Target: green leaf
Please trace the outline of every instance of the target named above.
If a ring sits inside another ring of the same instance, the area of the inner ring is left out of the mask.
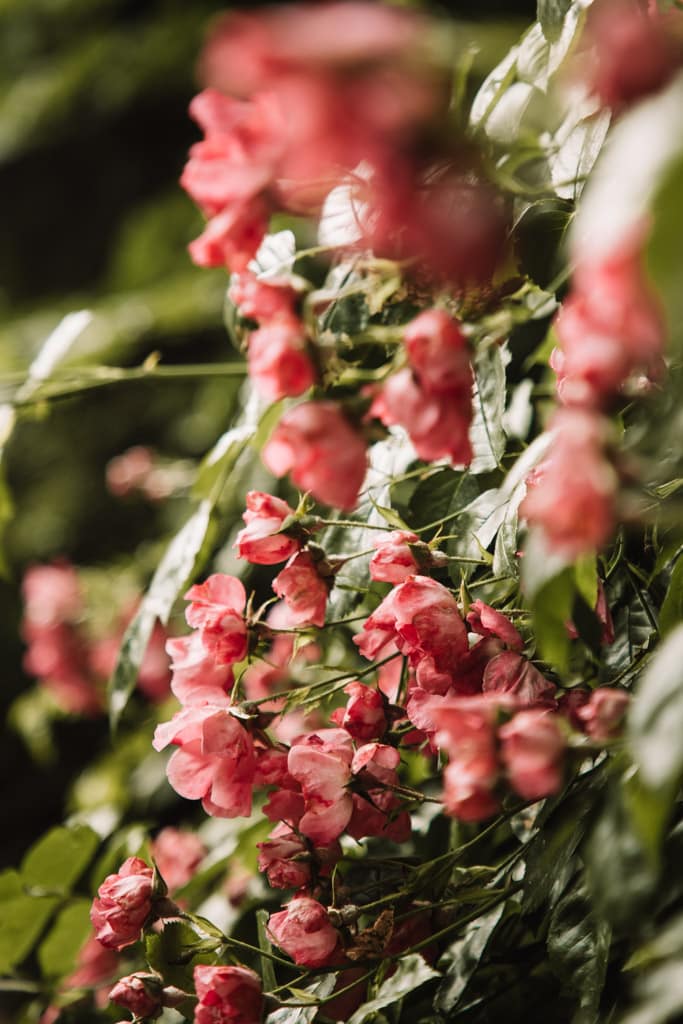
[[[650,965],[655,962],[665,960],[678,955],[683,947],[683,914],[679,913],[661,929],[655,937],[639,948],[633,953],[625,965],[623,970],[639,970]]]
[[[8,973],[15,965],[20,964],[33,948],[53,913],[60,904],[60,898],[56,896],[46,896],[38,897],[25,894],[4,899],[0,904],[0,917],[2,924],[0,931],[0,974]]]
[[[672,1024],[680,1019],[683,1012],[683,959],[679,956],[668,961],[657,969],[650,972],[638,983],[636,990],[636,1004],[631,1012],[620,1018],[620,1024]]]
[[[472,977],[477,969],[504,914],[505,904],[501,903],[468,926],[464,935],[449,946],[438,963],[443,973],[443,979],[435,996],[434,1008],[446,1014],[456,1009]]]
[[[440,977],[439,973],[429,966],[419,954],[410,954],[399,960],[396,972],[389,978],[381,984],[375,998],[359,1007],[349,1019],[347,1024],[362,1024],[372,1018],[373,1014],[387,1006],[396,1003],[427,982]]]
[[[641,920],[651,903],[657,882],[657,868],[633,826],[620,786],[614,781],[607,791],[600,814],[582,849],[587,869],[587,880],[596,911],[617,927],[624,928]]]
[[[250,425],[241,425],[230,429],[222,435],[200,464],[192,492],[195,499],[210,499],[216,488],[231,470],[240,455],[255,433],[255,427]]]
[[[315,1003],[309,1007],[300,1006],[296,1007],[290,1007],[284,1006],[270,1013],[266,1019],[266,1024],[311,1024],[320,1009]],[[322,1000],[333,992],[337,978],[336,973],[324,975],[312,983],[296,990],[292,989],[292,994],[297,1002],[303,1002],[307,995]]]
[[[673,793],[683,776],[683,745],[680,740],[683,733],[683,624],[671,632],[650,663],[639,683],[636,696],[628,718],[628,743],[635,762],[638,766],[644,783],[652,789],[665,788]]]
[[[13,869],[6,869],[0,873],[0,902],[23,894],[23,889],[22,880],[19,872]]]
[[[165,624],[180,593],[195,574],[214,528],[213,502],[205,499],[172,540],[155,573],[136,614],[126,630],[108,690],[111,728],[116,730],[135,686],[139,669],[157,618]]]
[[[537,18],[545,35],[550,39],[555,39],[559,35],[566,14],[572,5],[572,0],[537,0]]]
[[[205,950],[206,938],[198,934],[188,925],[182,922],[172,921],[167,924],[157,933],[147,935],[145,939],[146,956],[150,967],[162,976],[166,985],[173,985],[187,992],[194,992],[193,970],[197,964],[213,964],[217,962],[217,953]]]
[[[90,916],[91,900],[79,899],[72,902],[59,913],[53,926],[38,949],[38,958],[42,972],[46,977],[61,978],[72,972],[76,965],[78,953],[92,931]]]
[[[585,889],[576,886],[563,896],[554,909],[550,921],[547,942],[550,965],[568,990],[568,994],[576,998],[581,1011],[580,1024],[597,1024],[597,1015],[606,973],[611,937],[611,930],[608,924],[597,917],[593,911]]]
[[[568,664],[570,638],[567,629],[567,622],[571,620],[576,589],[574,575],[571,568],[567,568],[543,585],[535,595],[531,605],[533,624],[539,649],[544,660],[555,666],[561,671],[566,671]]]
[[[276,987],[277,983],[273,963],[269,955],[273,953],[273,948],[268,937],[267,930],[267,926],[269,915],[267,910],[261,908],[256,913],[257,928],[259,948],[267,955],[261,957],[261,974],[265,991],[271,991]]]
[[[470,439],[473,451],[473,458],[468,470],[473,474],[488,472],[500,467],[500,461],[505,451],[506,435],[503,426],[503,420],[505,412],[506,388],[505,366],[501,347],[493,345],[477,353],[473,365],[476,383],[474,398],[474,411],[470,432]]]
[[[679,623],[683,622],[683,558],[679,558],[674,567],[666,594],[660,610],[659,619],[660,631],[662,636],[669,634]]]
[[[536,820],[537,832],[528,842],[524,887],[523,906],[525,910],[533,910],[546,903],[552,908],[563,894],[575,870],[575,855],[586,831],[588,817],[596,798],[593,786],[587,785],[559,801],[546,803]]]
[[[522,272],[531,276],[534,281],[542,287],[549,286],[561,269],[560,252],[572,210],[571,205],[566,201],[553,198],[539,200],[529,205],[515,225],[513,235],[515,250]]]
[[[668,166],[654,198],[652,213],[652,228],[647,249],[648,268],[663,303],[671,335],[679,355],[683,341],[683,291],[679,285],[683,274],[683,254],[681,250],[680,240],[683,235],[683,154]]]
[[[99,839],[96,833],[86,826],[77,825],[69,827],[60,826],[53,829],[38,841],[28,852],[23,861],[21,870],[24,883],[29,886],[67,894],[91,861],[99,844]]]

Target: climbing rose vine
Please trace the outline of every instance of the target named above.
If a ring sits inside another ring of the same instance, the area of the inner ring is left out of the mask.
[[[192,146],[180,183],[206,219],[188,252],[196,265],[227,270],[225,319],[242,388],[236,420],[198,467],[187,521],[171,542],[144,596],[128,603],[106,635],[93,634],[79,571],[65,560],[30,568],[24,579],[25,666],[68,715],[102,715],[106,677],[114,747],[131,741],[133,778],[149,777],[152,813],[138,829],[79,805],[60,841],[104,844],[93,870],[92,929],[73,950],[71,972],[51,979],[41,1020],[113,1019],[101,991],[137,1021],[186,1019],[201,1024],[527,1020],[663,1022],[683,1015],[679,847],[683,676],[681,357],[683,18],[675,4],[604,0],[539,4],[539,20],[485,78],[460,27],[407,6],[350,0],[227,13],[211,24],[198,66],[202,87],[189,109],[202,137]],[[162,501],[150,454],[137,448],[109,463],[107,484],[120,497],[135,487]]]

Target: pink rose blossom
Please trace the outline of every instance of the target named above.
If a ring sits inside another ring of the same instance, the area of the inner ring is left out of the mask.
[[[467,631],[454,597],[443,585],[427,577],[415,576],[394,588],[367,620],[361,633],[353,638],[365,658],[373,658],[392,641],[415,667],[428,658],[433,669],[444,675],[439,684],[444,691],[449,686],[449,673],[455,670],[459,659],[468,652]]]
[[[484,670],[482,688],[485,694],[507,694],[514,697],[520,704],[554,704],[556,686],[548,680],[523,656],[513,651],[503,651],[491,659]]]
[[[257,251],[267,230],[269,215],[268,207],[262,199],[256,198],[226,208],[211,218],[202,234],[187,246],[194,264],[203,267],[225,267],[232,271],[244,270]]]
[[[92,905],[90,916],[98,941],[107,948],[119,950],[138,941],[143,924],[152,915],[153,870],[138,857],[130,857],[122,864],[117,873],[108,876],[100,886]]]
[[[344,729],[322,729],[315,733],[306,735],[293,742],[288,757],[288,770],[301,787],[305,803],[305,812],[298,825],[299,830],[317,845],[326,846],[337,839],[349,821],[353,807],[351,795],[346,788],[351,779],[351,763],[353,756],[353,746],[351,738]]]
[[[404,340],[410,364],[426,393],[463,393],[470,398],[473,381],[467,341],[459,323],[441,309],[431,309],[422,313],[408,324],[404,332]]]
[[[578,709],[577,714],[586,733],[593,738],[599,741],[606,741],[619,736],[622,730],[624,719],[630,703],[630,697],[627,692],[614,688],[602,687],[593,691],[588,702]]]
[[[233,674],[229,665],[218,663],[213,653],[204,646],[201,633],[194,632],[186,636],[171,638],[166,642],[166,650],[171,660],[172,675],[171,690],[182,705],[220,702],[231,689],[233,682]]]
[[[572,558],[601,547],[607,542],[614,528],[617,475],[604,454],[606,424],[601,418],[586,411],[575,409],[562,409],[556,413],[552,423],[555,433],[551,454],[527,481],[527,493],[520,507],[520,513],[532,524],[542,528],[551,549]]]
[[[273,581],[272,586],[276,595],[284,600],[289,610],[292,625],[307,625],[324,626],[327,601],[329,592],[328,583],[319,573],[309,551],[304,550],[294,554],[285,567]]]
[[[499,735],[501,742],[501,757],[505,765],[510,785],[526,800],[537,800],[559,791],[563,781],[566,740],[555,716],[547,711],[535,710],[520,711],[510,722],[500,728]]]
[[[259,850],[258,861],[258,869],[267,875],[269,884],[274,888],[293,888],[298,889],[308,885],[311,880],[311,854],[304,840],[283,821],[270,834],[270,840],[256,844]]]
[[[35,627],[47,628],[74,621],[83,613],[83,597],[78,576],[75,568],[67,563],[56,563],[51,565],[35,565],[26,570],[22,583],[25,619]]]
[[[352,771],[362,789],[362,793],[353,793],[354,810],[347,828],[347,833],[358,840],[367,836],[379,836],[399,843],[407,840],[411,834],[411,816],[403,809],[400,799],[391,789],[400,784],[397,769],[400,763],[400,756],[396,748],[378,743],[368,743],[358,749],[353,758]]]
[[[667,21],[656,12],[646,12],[639,4],[623,0],[603,0],[590,9],[587,27],[587,38],[593,49],[584,62],[589,83],[603,105],[619,111],[641,98],[662,88],[671,77],[678,62],[675,44],[667,29]]]
[[[200,838],[194,833],[169,826],[160,831],[151,844],[151,852],[160,873],[168,887],[172,891],[186,885],[194,876],[201,862],[207,854],[207,850]]]
[[[303,323],[294,316],[276,318],[250,334],[248,346],[248,372],[260,394],[269,401],[274,402],[282,398],[300,396],[316,382],[316,373],[306,349],[305,329]]]
[[[125,1008],[137,1018],[158,1016],[162,1006],[161,999],[163,984],[158,976],[150,974],[136,973],[120,979],[112,989],[109,994],[110,1001]]]
[[[513,703],[510,698],[493,698],[483,697],[457,697],[445,700],[430,709],[438,730],[436,743],[449,753],[450,762],[444,774],[444,806],[447,813],[464,821],[479,821],[496,813],[500,806],[496,791],[500,770],[496,748],[495,727],[499,709]]]
[[[300,791],[294,790],[280,789],[272,792],[263,808],[263,813],[272,822],[284,822],[293,828],[297,826],[305,811],[304,797]]]
[[[246,594],[242,583],[235,577],[223,574],[214,574],[201,584],[194,585],[185,595],[185,600],[191,602],[186,611],[186,620],[191,627],[199,629],[203,645],[212,653],[218,663],[230,665],[243,659],[247,652],[247,631],[243,613],[246,602]]]
[[[587,254],[578,255],[578,268],[573,280],[573,290],[557,317],[556,330],[561,348],[555,351],[550,361],[558,376],[558,393],[563,404],[598,408],[617,393],[629,377],[636,372],[656,373],[661,358],[665,335],[662,314],[657,299],[645,278],[642,253],[645,231],[640,225],[618,249],[598,262]]]
[[[261,981],[257,974],[250,969],[239,966],[217,966],[197,965],[194,969],[194,981],[198,1002],[195,1008],[194,1024],[260,1024],[263,1012],[263,999]]]
[[[294,899],[281,912],[271,915],[268,924],[268,932],[273,942],[292,958],[297,965],[307,967],[320,967],[331,963],[339,942],[339,934],[330,922],[327,912],[321,904],[312,898],[302,896]]]
[[[251,491],[246,494],[246,509],[243,516],[246,526],[237,536],[234,546],[237,550],[239,556],[254,564],[273,565],[288,559],[300,548],[300,541],[286,533],[280,532],[286,519],[295,515],[294,511],[285,501],[262,492]]]
[[[360,433],[353,428],[337,404],[330,401],[304,403],[286,412],[275,429],[262,454],[263,460],[269,470],[280,478],[290,472],[294,484],[304,491],[310,491],[317,500],[326,504],[344,509],[353,509],[367,469],[366,445]]]
[[[405,428],[419,458],[430,461],[446,457],[455,465],[468,465],[473,457],[469,436],[469,429],[472,417],[472,402],[470,393],[430,393],[424,390],[409,368],[390,376],[371,405],[370,415],[378,418],[387,426],[398,424]]]
[[[201,799],[206,813],[219,817],[247,816],[251,813],[252,787],[256,765],[252,737],[232,713],[226,701],[223,705],[214,704],[190,705],[175,715],[170,722],[157,726],[152,744],[156,750],[163,750],[169,743],[180,747],[172,756],[167,765],[167,776],[172,787],[185,799]]]
[[[88,937],[78,953],[76,970],[64,980],[64,988],[68,990],[83,987],[94,987],[111,979],[117,971],[118,965],[118,958],[113,949],[106,948],[96,937],[94,933]]]
[[[420,567],[411,546],[421,543],[419,537],[410,531],[399,530],[391,532],[387,537],[383,537],[373,543],[376,550],[369,563],[369,571],[371,579],[378,581],[396,584],[404,582],[407,577],[419,573]],[[427,553],[429,549],[423,545]]]
[[[512,650],[521,651],[524,646],[521,636],[507,617],[502,613],[492,608],[479,600],[475,600],[470,606],[466,619],[469,626],[472,631],[484,637],[497,637]]]
[[[380,692],[365,684],[356,681],[350,683],[344,688],[344,692],[350,696],[345,708],[341,709],[340,724],[355,740],[362,743],[380,737],[385,731],[387,727],[387,720],[385,714],[385,703]]]
[[[237,308],[241,316],[262,323],[267,323],[277,318],[286,318],[294,316],[294,306],[296,299],[296,291],[285,281],[259,278],[252,272],[248,270],[241,273],[231,275],[228,296],[230,300]]]
[[[208,216],[213,217],[227,211],[234,211],[254,203],[256,197],[270,184],[281,153],[281,108],[276,97],[261,95],[252,102],[245,102],[221,95],[214,90],[207,90],[193,98],[189,112],[205,131],[206,139],[193,146],[179,183]]]

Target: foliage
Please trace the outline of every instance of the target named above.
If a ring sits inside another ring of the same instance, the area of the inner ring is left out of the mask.
[[[6,574],[8,663],[18,662],[22,634],[26,677],[12,681],[8,719],[31,786],[54,783],[60,823],[9,850],[0,879],[0,995],[17,1021],[113,1021],[120,1012],[100,997],[122,975],[151,970],[161,1021],[200,1020],[202,968],[256,971],[265,1024],[387,1024],[545,1020],[653,1024],[681,1014],[683,627],[680,413],[681,70],[624,109],[571,91],[597,38],[586,2],[538,2],[538,19],[505,54],[484,26],[479,56],[471,48],[477,24],[435,22],[400,71],[448,84],[452,104],[397,133],[394,181],[354,160],[323,204],[319,225],[275,173],[258,194],[271,219],[257,253],[192,249],[197,262],[228,262],[229,291],[221,269],[189,270],[181,246],[200,228],[196,214],[167,193],[191,132],[172,123],[176,167],[151,200],[105,228],[93,301],[75,301],[88,281],[83,261],[71,279],[45,276],[39,307],[10,321],[0,337],[0,565]],[[87,12],[115,29],[104,39],[75,0],[53,7],[35,0],[0,11],[9,28],[0,162],[18,166],[66,131],[72,109],[104,129],[173,88],[185,104],[210,2],[183,11],[169,2],[138,18],[114,0]],[[491,271],[471,272],[478,249],[454,269],[425,235],[430,189],[451,188],[454,166],[458,202],[472,190],[494,224]],[[94,966],[90,909],[130,857],[148,864],[139,923]],[[286,371],[258,362],[258,335],[286,328]],[[323,141],[335,155],[360,143],[370,104]],[[381,236],[385,201],[401,170],[408,182],[395,235]],[[590,362],[606,336],[620,351],[618,380]],[[343,38],[327,72],[347,85]],[[395,611],[417,579],[427,604]],[[24,301],[19,271],[8,279],[9,299]],[[281,305],[266,316],[248,288]],[[297,932],[296,906],[320,923]],[[319,169],[315,134],[301,145]],[[589,356],[575,356],[586,333],[594,340]],[[70,469],[45,469],[55,451]],[[28,51],[31,70],[11,80]],[[278,840],[292,850],[267,861]],[[582,328],[570,339],[572,309]],[[317,928],[322,946],[306,954]]]

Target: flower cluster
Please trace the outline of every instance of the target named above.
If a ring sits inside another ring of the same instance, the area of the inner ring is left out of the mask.
[[[22,632],[27,648],[23,666],[29,675],[37,677],[61,709],[70,714],[92,716],[99,714],[104,710],[104,682],[110,675],[116,663],[123,633],[134,609],[124,611],[107,630],[93,630],[87,617],[85,596],[78,573],[72,565],[62,561],[47,565],[35,565],[26,571],[23,581],[24,613]],[[140,667],[137,681],[138,689],[148,699],[155,702],[165,699],[169,691],[169,665],[164,649],[167,636],[165,630],[157,623]]]

